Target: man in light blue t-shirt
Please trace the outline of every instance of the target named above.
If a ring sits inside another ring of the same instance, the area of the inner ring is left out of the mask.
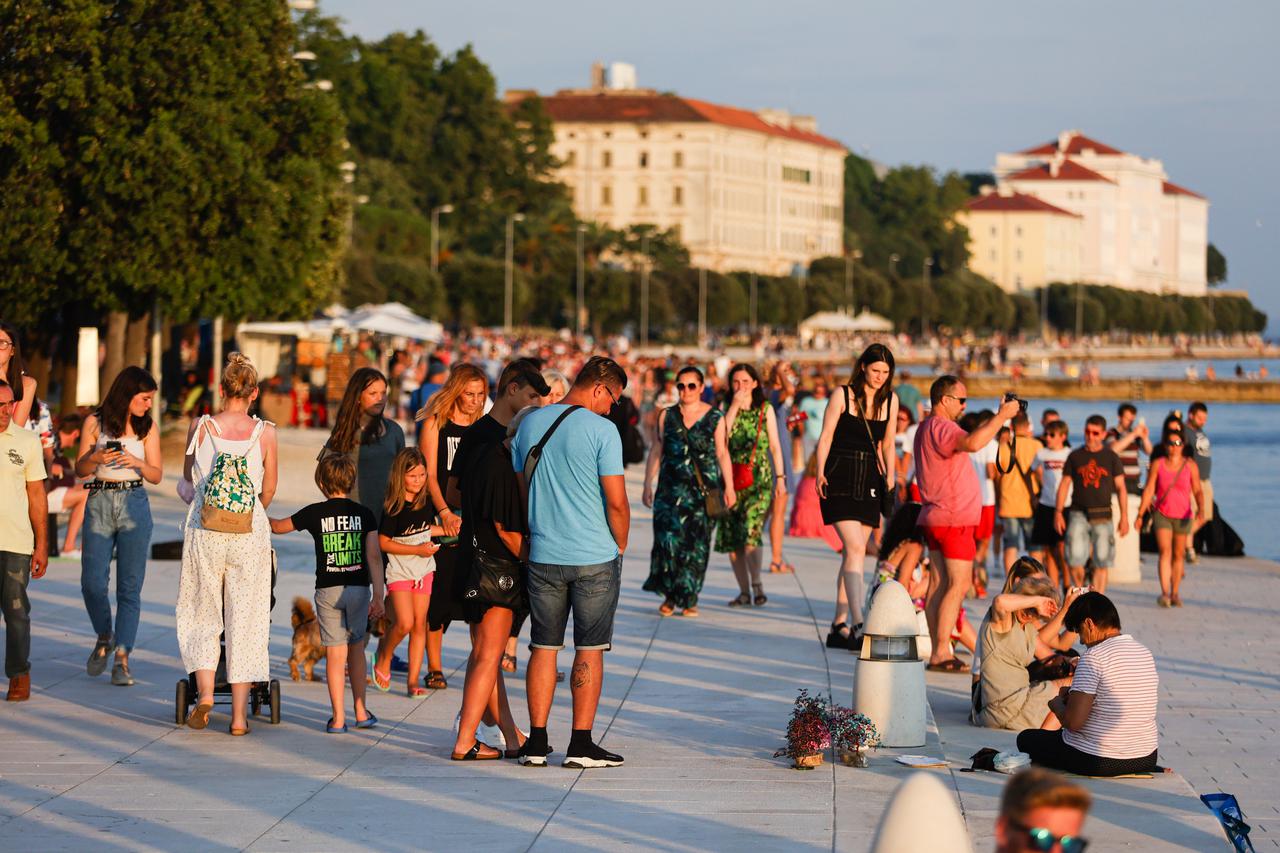
[[[603,652],[611,648],[614,616],[619,598],[622,555],[626,549],[630,520],[620,437],[615,425],[605,418],[628,382],[622,368],[610,358],[593,357],[585,364],[563,402],[526,415],[511,446],[513,464],[527,497],[530,539],[527,585],[531,620],[531,652],[527,667],[527,689],[531,731],[518,756],[522,765],[545,766],[550,752],[546,728],[556,683],[557,652],[562,649],[569,612],[574,616],[575,659],[572,671],[573,729],[563,766],[575,768],[611,767],[623,764],[623,758],[593,743],[591,731],[603,681]],[[530,452],[542,444],[536,463],[531,461]]]

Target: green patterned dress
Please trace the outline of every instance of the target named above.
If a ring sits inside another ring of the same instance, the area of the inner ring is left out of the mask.
[[[774,481],[768,432],[768,418],[772,416],[767,404],[763,421],[758,410],[740,410],[728,433],[728,448],[732,463],[745,464],[750,461],[755,447],[752,485],[748,489],[736,493],[736,503],[719,521],[715,547],[718,552],[727,553],[761,545],[763,532],[772,501]]]
[[[682,424],[679,406],[668,409],[663,419],[662,458],[654,500],[653,513],[654,544],[652,549],[650,574],[643,586],[643,590],[658,593],[681,609],[695,606],[703,584],[709,556],[712,521],[706,513],[704,496],[698,487],[691,460],[696,460],[704,482],[711,489],[722,485],[720,468],[716,457],[714,435],[724,414],[713,407],[686,431]]]

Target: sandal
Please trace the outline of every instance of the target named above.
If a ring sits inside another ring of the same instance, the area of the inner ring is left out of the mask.
[[[232,736],[244,736],[250,733],[250,729],[247,724],[243,727],[236,727],[233,725],[229,726],[229,734]]]
[[[794,572],[794,567],[784,561],[772,561],[769,568],[769,572],[777,574],[785,574]]]
[[[332,716],[327,722],[326,727],[326,733],[331,734],[344,734],[348,732],[348,727],[345,722],[340,726],[335,726]]]
[[[749,606],[752,600],[750,595],[744,592],[740,594],[734,599],[728,602],[728,607],[738,607]]]
[[[450,760],[457,761],[471,761],[496,760],[502,757],[503,753],[497,751],[492,755],[481,755],[479,751],[483,748],[493,749],[482,742],[477,740],[469,751],[465,753],[451,753]]]
[[[1157,600],[1158,607],[1163,608],[1168,608],[1172,606],[1170,598],[1166,596],[1162,595]]]
[[[758,607],[763,606],[767,603],[768,599],[764,593],[762,584],[752,584],[752,589],[754,593],[753,604]]]
[[[446,680],[442,671],[429,671],[423,680],[426,688],[432,690],[438,690],[447,689],[448,685]]]
[[[926,668],[930,671],[962,674],[970,672],[970,667],[957,658],[954,657],[937,664],[929,663]]]
[[[376,653],[369,651],[369,666],[374,687],[381,692],[386,693],[390,691],[392,674],[391,676],[390,670],[384,678],[379,672],[376,666]]]
[[[845,649],[849,647],[851,633],[846,622],[842,621],[838,623],[832,623],[825,644],[827,648]]]
[[[675,605],[669,600],[663,602],[658,611],[660,615],[664,617],[672,615],[675,610]]]
[[[358,729],[372,728],[377,725],[378,719],[375,715],[370,712],[364,720],[357,719],[354,726]]]
[[[1175,593],[1171,596],[1170,600],[1171,606],[1176,607],[1182,607],[1183,605],[1182,601],[1179,595]]]
[[[427,695],[429,691],[424,687],[414,684],[407,687],[407,695],[412,698],[421,697]]]
[[[94,677],[101,675],[106,669],[111,653],[116,649],[113,637],[109,636],[105,638],[99,637],[87,662],[86,669],[88,675]]]
[[[518,662],[515,655],[503,652],[500,666],[502,671],[512,673],[516,672],[518,667]]]
[[[693,606],[686,607],[682,610],[681,615],[686,618],[696,618],[700,615],[696,605],[691,605]]]
[[[203,729],[207,726],[210,714],[213,707],[213,701],[197,703],[188,716],[186,723],[190,728],[199,730]]]

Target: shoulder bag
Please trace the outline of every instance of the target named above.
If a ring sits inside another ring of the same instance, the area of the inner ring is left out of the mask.
[[[748,463],[731,462],[734,490],[740,492],[749,489],[754,483],[754,464],[759,447],[761,434],[764,428],[765,404],[762,404],[757,425],[757,435]]]
[[[869,497],[878,497],[880,514],[886,517],[892,516],[895,504],[895,496],[894,491],[890,486],[880,449],[870,430],[869,423],[863,410],[861,394],[855,400],[855,405],[864,424],[870,444],[874,449],[873,454],[881,480],[881,490],[878,496],[873,494]]]
[[[714,519],[723,516],[727,511],[723,489],[718,487],[709,488],[706,484],[701,472],[696,456],[692,453],[688,428],[684,424],[677,405],[666,409],[666,417],[675,417],[685,434],[686,446],[690,447],[689,456],[698,488],[704,499],[707,515]]]

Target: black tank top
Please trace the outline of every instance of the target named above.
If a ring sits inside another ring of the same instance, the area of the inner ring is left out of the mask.
[[[851,397],[849,387],[843,386],[845,405],[841,412],[832,441],[832,451],[851,452],[859,451],[875,454],[878,450],[879,443],[883,441],[887,428],[887,419],[878,420],[862,418],[849,412]]]
[[[437,459],[437,480],[443,493],[445,491],[449,476],[453,471],[456,455],[463,434],[467,428],[448,419],[440,428],[438,434]]]

